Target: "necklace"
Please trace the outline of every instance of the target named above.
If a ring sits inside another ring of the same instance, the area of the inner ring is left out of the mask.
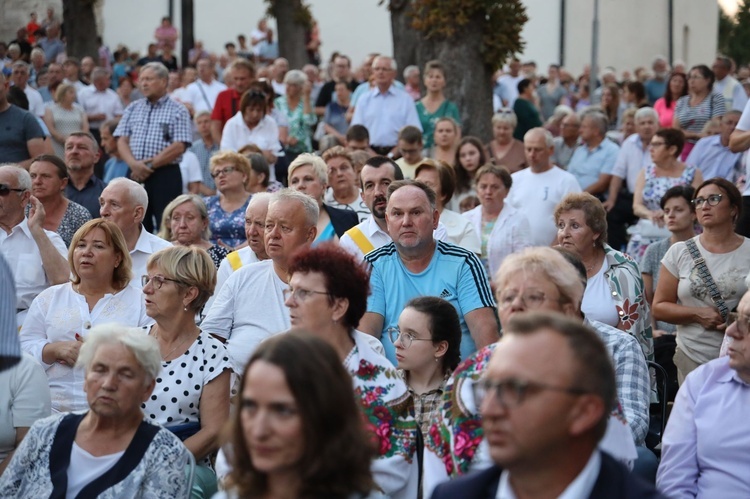
[[[162,355],[162,359],[165,360],[169,358],[171,354],[175,352],[175,350],[184,344],[187,339],[190,337],[186,337],[165,355]],[[154,331],[154,337],[158,342],[159,340],[158,331]],[[161,353],[161,344],[159,341],[160,351]],[[155,330],[157,326],[154,326]]]

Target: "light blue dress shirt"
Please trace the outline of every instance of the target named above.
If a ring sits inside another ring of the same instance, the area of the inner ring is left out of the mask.
[[[601,174],[611,174],[620,149],[618,145],[608,139],[604,139],[597,147],[592,150],[584,144],[578,147],[571,158],[568,167],[568,172],[575,176],[582,190],[584,190],[588,187],[596,182]]]
[[[721,135],[713,135],[699,140],[690,153],[685,164],[694,165],[700,169],[705,180],[717,177],[724,178],[730,182],[734,182],[736,177],[742,174],[741,167],[739,167],[739,161],[742,153],[733,153],[728,147],[721,144]]]
[[[406,92],[392,85],[386,92],[382,92],[376,87],[372,88],[359,99],[351,122],[352,126],[356,124],[364,125],[368,130],[370,137],[370,144],[377,146],[393,146],[397,145],[399,132],[404,126],[413,125],[421,131],[422,127],[416,109],[415,102]]]

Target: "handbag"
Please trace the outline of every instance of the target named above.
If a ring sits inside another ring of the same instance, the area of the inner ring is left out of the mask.
[[[728,320],[729,310],[724,301],[713,278],[706,265],[705,260],[702,256],[694,240],[695,239],[687,239],[686,244],[699,275],[708,289],[711,298],[725,322]]]

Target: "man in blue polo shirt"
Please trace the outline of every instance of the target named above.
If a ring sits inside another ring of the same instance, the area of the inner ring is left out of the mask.
[[[450,302],[457,310],[462,328],[461,357],[465,358],[478,349],[498,340],[498,329],[494,311],[495,304],[483,266],[475,254],[458,246],[434,239],[433,232],[439,221],[435,192],[424,184],[413,180],[394,181],[389,187],[386,214],[387,229],[392,242],[367,254],[364,259],[372,266],[370,282],[372,292],[369,298],[367,310],[357,329],[381,339],[388,358],[396,365],[395,347],[386,331],[391,327],[396,327],[400,313],[410,299],[420,296],[437,296]]]
[[[701,170],[704,179],[720,177],[732,182],[744,173],[740,160],[743,153],[734,153],[729,148],[729,138],[736,127],[742,113],[735,110],[731,110],[721,117],[720,134],[702,138],[698,141],[686,160],[686,164],[696,166]]]
[[[602,197],[607,193],[611,179],[611,174],[619,152],[619,146],[610,140],[606,139],[607,128],[608,124],[606,116],[599,111],[588,111],[581,116],[580,135],[583,144],[576,149],[568,165],[568,172],[575,176],[582,190],[596,196]]]

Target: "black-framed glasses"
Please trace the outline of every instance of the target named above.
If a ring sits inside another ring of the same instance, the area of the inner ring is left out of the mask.
[[[221,169],[218,169],[211,172],[211,176],[212,178],[216,178],[220,176],[222,174],[229,174],[233,172],[237,171],[237,168],[233,166],[228,166]]]
[[[387,328],[387,332],[393,344],[397,341],[400,341],[404,349],[408,349],[412,345],[413,341],[427,341],[434,342],[431,338],[426,339],[424,338],[416,338],[413,334],[406,332],[401,332],[399,326],[397,326]]]
[[[291,289],[293,288],[283,289],[283,294],[285,301],[292,297],[294,302],[303,302],[311,297],[316,294],[326,295],[330,295],[330,293],[322,291],[308,290],[301,288]]]
[[[166,281],[169,281],[181,284],[181,282],[177,280],[168,278],[162,276],[156,275],[155,276],[141,275],[141,281],[142,287],[144,287],[151,282],[153,288],[157,290],[161,289],[161,288]]]
[[[747,336],[750,331],[750,318],[744,315],[740,314],[736,312],[731,312],[728,317],[727,324],[727,328],[735,323],[737,324],[736,328],[737,330],[743,338]]]
[[[0,184],[0,197],[4,197],[8,196],[11,192],[25,192],[26,189],[11,188],[9,185],[5,184]]]
[[[569,387],[560,387],[541,383],[511,378],[499,381],[494,381],[487,379],[481,379],[472,385],[472,389],[477,409],[481,406],[485,399],[489,396],[493,397],[499,404],[505,408],[514,408],[520,406],[530,392],[537,392],[545,390],[556,391],[566,393],[573,395],[581,395],[589,392],[581,388]]]
[[[719,204],[723,198],[723,194],[713,194],[706,197],[699,197],[692,200],[692,203],[696,209],[704,207],[703,206],[705,202],[710,206],[715,206]]]

